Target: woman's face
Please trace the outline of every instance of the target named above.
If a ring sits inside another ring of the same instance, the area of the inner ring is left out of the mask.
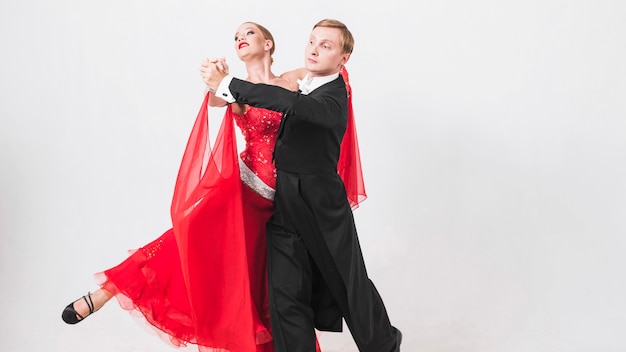
[[[248,60],[253,57],[262,57],[267,53],[268,56],[271,48],[271,41],[264,38],[263,34],[256,25],[249,23],[243,23],[237,30],[235,34],[235,49],[239,58],[243,61]]]

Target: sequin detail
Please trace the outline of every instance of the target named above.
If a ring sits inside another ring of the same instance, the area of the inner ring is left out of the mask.
[[[241,159],[252,173],[268,186],[273,189],[275,185],[276,171],[273,163],[272,156],[282,115],[281,113],[260,108],[248,107],[248,110],[242,115],[234,115],[235,121],[240,129],[246,143],[245,148],[240,154]]]
[[[245,163],[241,160],[239,160],[240,170],[240,175],[242,182],[246,185],[256,193],[262,197],[269,200],[274,200],[275,190],[262,181],[259,177],[255,175],[253,171],[247,167]]]
[[[143,251],[146,258],[149,259],[153,257],[158,253],[164,240],[160,239],[157,242],[153,243],[148,247],[144,247],[140,249]]]

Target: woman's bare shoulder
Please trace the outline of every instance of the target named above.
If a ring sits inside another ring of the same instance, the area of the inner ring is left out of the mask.
[[[304,67],[289,71],[288,71],[280,75],[280,77],[288,81],[290,86],[294,91],[298,89],[298,85],[297,81],[298,79],[302,79],[306,74],[306,69]]]
[[[302,67],[290,71],[284,72],[286,73],[281,74],[281,77],[289,79],[293,78],[294,82],[297,79],[302,79],[306,74],[306,68]]]

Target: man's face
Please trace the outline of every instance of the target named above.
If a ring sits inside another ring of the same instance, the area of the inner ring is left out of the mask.
[[[341,44],[341,33],[340,29],[328,27],[315,27],[310,36],[309,41],[305,49],[305,67],[309,72],[309,78],[329,75],[338,72],[343,65],[348,61],[350,54],[344,53]]]

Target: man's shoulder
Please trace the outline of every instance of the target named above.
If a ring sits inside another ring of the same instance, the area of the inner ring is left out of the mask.
[[[314,90],[311,94],[330,95],[343,97],[345,95],[347,99],[347,92],[345,83],[340,75],[339,77],[321,86]]]

